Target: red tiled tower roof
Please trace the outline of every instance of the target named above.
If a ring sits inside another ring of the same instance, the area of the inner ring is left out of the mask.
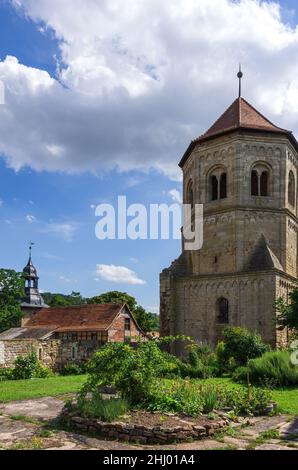
[[[244,99],[241,97],[235,100],[232,104],[219,118],[211,127],[208,131],[199,138],[200,139],[212,136],[220,133],[239,128],[255,129],[273,132],[290,132],[276,126],[265,117]]]
[[[267,132],[287,135],[290,139],[296,148],[298,148],[298,144],[292,132],[281,128],[275,125],[259,112],[243,98],[239,96],[231,105],[215,122],[208,130],[208,131],[193,141],[191,143],[179,164],[181,168],[196,145],[200,143],[227,133],[237,130],[250,130],[260,132]]]

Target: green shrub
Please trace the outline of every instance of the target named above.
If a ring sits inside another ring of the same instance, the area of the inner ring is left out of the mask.
[[[129,344],[121,343],[108,343],[99,350],[93,357],[88,365],[89,377],[87,382],[81,391],[81,395],[84,397],[90,392],[95,392],[103,386],[114,386],[122,398],[126,400],[132,405],[138,405],[145,402],[149,396],[151,391],[161,374],[166,368],[169,360],[168,355],[160,350],[156,341],[149,341],[147,342],[141,342],[135,347]]]
[[[217,350],[218,359],[223,367],[225,365],[231,368],[231,361],[235,361],[235,366],[239,365],[247,365],[248,360],[256,358],[267,352],[271,348],[263,343],[261,336],[244,328],[236,327],[231,328],[229,327],[224,330],[224,339],[223,344],[218,345]]]
[[[103,399],[100,394],[93,394],[91,399],[87,400],[79,400],[78,404],[81,414],[87,417],[94,418],[98,418],[103,421],[111,422],[119,418],[126,413],[128,409],[128,403],[124,400],[119,398]]]
[[[241,367],[236,368],[233,373],[232,376],[233,381],[237,382],[238,383],[246,383],[248,382],[249,372],[249,368],[244,366],[239,366]]]
[[[165,383],[159,383],[157,387],[152,392],[146,404],[147,409],[151,411],[184,413],[191,416],[197,416],[203,412],[203,402],[201,394],[201,390],[193,386],[192,382],[186,380],[178,379]]]
[[[13,370],[13,376],[15,380],[26,379],[30,379],[34,377],[36,369],[38,365],[38,361],[37,356],[35,352],[31,352],[26,356],[20,356],[16,358],[15,362],[15,366]]]
[[[13,368],[7,368],[3,369],[0,369],[0,381],[14,380],[13,372]]]
[[[248,365],[250,374],[250,380],[254,383],[264,383],[264,381],[271,381],[271,383],[275,383],[279,386],[290,386],[298,384],[298,366],[293,365],[290,358],[290,353],[287,351],[266,352],[262,357],[249,361]]]
[[[264,411],[269,404],[271,400],[272,396],[270,390],[265,390],[260,388],[250,387],[250,389],[238,391],[235,393],[234,391],[230,391],[225,398],[226,402],[226,406],[231,406],[234,412],[238,415],[262,415]]]
[[[80,375],[84,373],[84,368],[81,366],[77,364],[68,364],[64,366],[63,367],[60,372],[60,374],[64,376],[75,375]]]
[[[257,415],[261,414],[269,404],[271,399],[271,395],[270,391],[252,387],[249,390],[244,388],[236,391],[221,385],[202,384],[197,381],[177,379],[178,380],[159,384],[151,395],[147,403],[147,408],[152,411],[184,413],[191,416],[196,416],[202,413],[208,414],[216,409],[230,408],[236,415]]]
[[[48,368],[39,362],[38,361],[36,368],[35,367],[34,377],[39,378],[45,378],[52,377],[54,374],[51,369]]]

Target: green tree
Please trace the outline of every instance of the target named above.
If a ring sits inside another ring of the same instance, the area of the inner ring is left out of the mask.
[[[279,298],[276,303],[276,308],[278,312],[277,320],[277,324],[280,329],[283,329],[287,327],[292,330],[294,333],[298,334],[298,290],[296,287],[290,294],[288,304],[283,298]]]
[[[94,304],[115,303],[126,303],[131,312],[134,313],[137,307],[137,302],[135,298],[126,293],[117,291],[110,291],[94,297],[89,299],[87,303]]]
[[[24,279],[22,274],[15,271],[14,270],[0,269],[0,332],[4,331],[10,328],[19,326],[22,315],[20,304],[24,296]]]
[[[46,304],[50,306],[51,307],[64,307],[68,306],[81,305],[85,303],[86,303],[86,301],[81,295],[79,292],[73,292],[69,295],[62,294],[58,293],[50,293],[48,292],[43,294],[43,298]]]
[[[267,352],[270,348],[268,345],[264,344],[260,335],[255,332],[252,332],[245,328],[237,327],[227,327],[223,333],[224,338],[222,343],[219,343],[217,350],[217,354],[220,361],[228,364],[233,359],[236,365],[246,365],[248,360],[256,358]]]
[[[159,330],[159,317],[150,312],[147,312],[142,306],[138,305],[136,299],[128,294],[123,292],[115,291],[111,291],[92,298],[87,301],[91,304],[112,303],[126,303],[128,307],[132,313],[140,328],[145,332],[154,331]]]
[[[139,306],[137,306],[134,312],[133,312],[135,320],[136,320],[138,324],[142,329],[142,330],[146,332],[155,331],[159,331],[159,316],[153,313],[149,312],[146,311],[143,307]]]

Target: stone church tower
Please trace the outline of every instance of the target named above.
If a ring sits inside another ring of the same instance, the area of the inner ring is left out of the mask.
[[[222,336],[223,329],[228,325],[245,327],[260,333],[265,341],[273,346],[283,345],[287,340],[287,331],[277,331],[275,324],[276,313],[275,302],[278,297],[288,298],[290,292],[297,284],[297,235],[298,229],[297,206],[297,182],[298,144],[292,133],[273,124],[246,101],[240,95],[205,134],[192,141],[179,164],[183,172],[183,203],[204,205],[204,246],[198,251],[186,251],[183,247],[181,256],[160,274],[161,335],[188,335],[199,341],[215,345]]]
[[[39,278],[35,267],[32,262],[32,248],[30,245],[29,250],[29,257],[27,265],[23,268],[23,274],[25,281],[25,297],[23,303],[21,304],[21,308],[23,315],[22,322],[22,326],[25,326],[27,322],[32,316],[43,308],[47,308],[48,307],[45,303],[40,293],[38,283],[39,285]]]

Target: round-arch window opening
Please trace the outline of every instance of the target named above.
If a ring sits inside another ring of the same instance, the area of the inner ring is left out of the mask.
[[[292,171],[289,172],[288,191],[288,201],[294,208],[295,206],[295,179],[294,175]]]
[[[260,178],[260,195],[265,197],[268,196],[268,173],[267,171],[263,171]]]
[[[229,322],[229,301],[225,298],[221,297],[223,298],[218,299],[217,304],[217,317],[218,323],[223,324],[228,324]]]

